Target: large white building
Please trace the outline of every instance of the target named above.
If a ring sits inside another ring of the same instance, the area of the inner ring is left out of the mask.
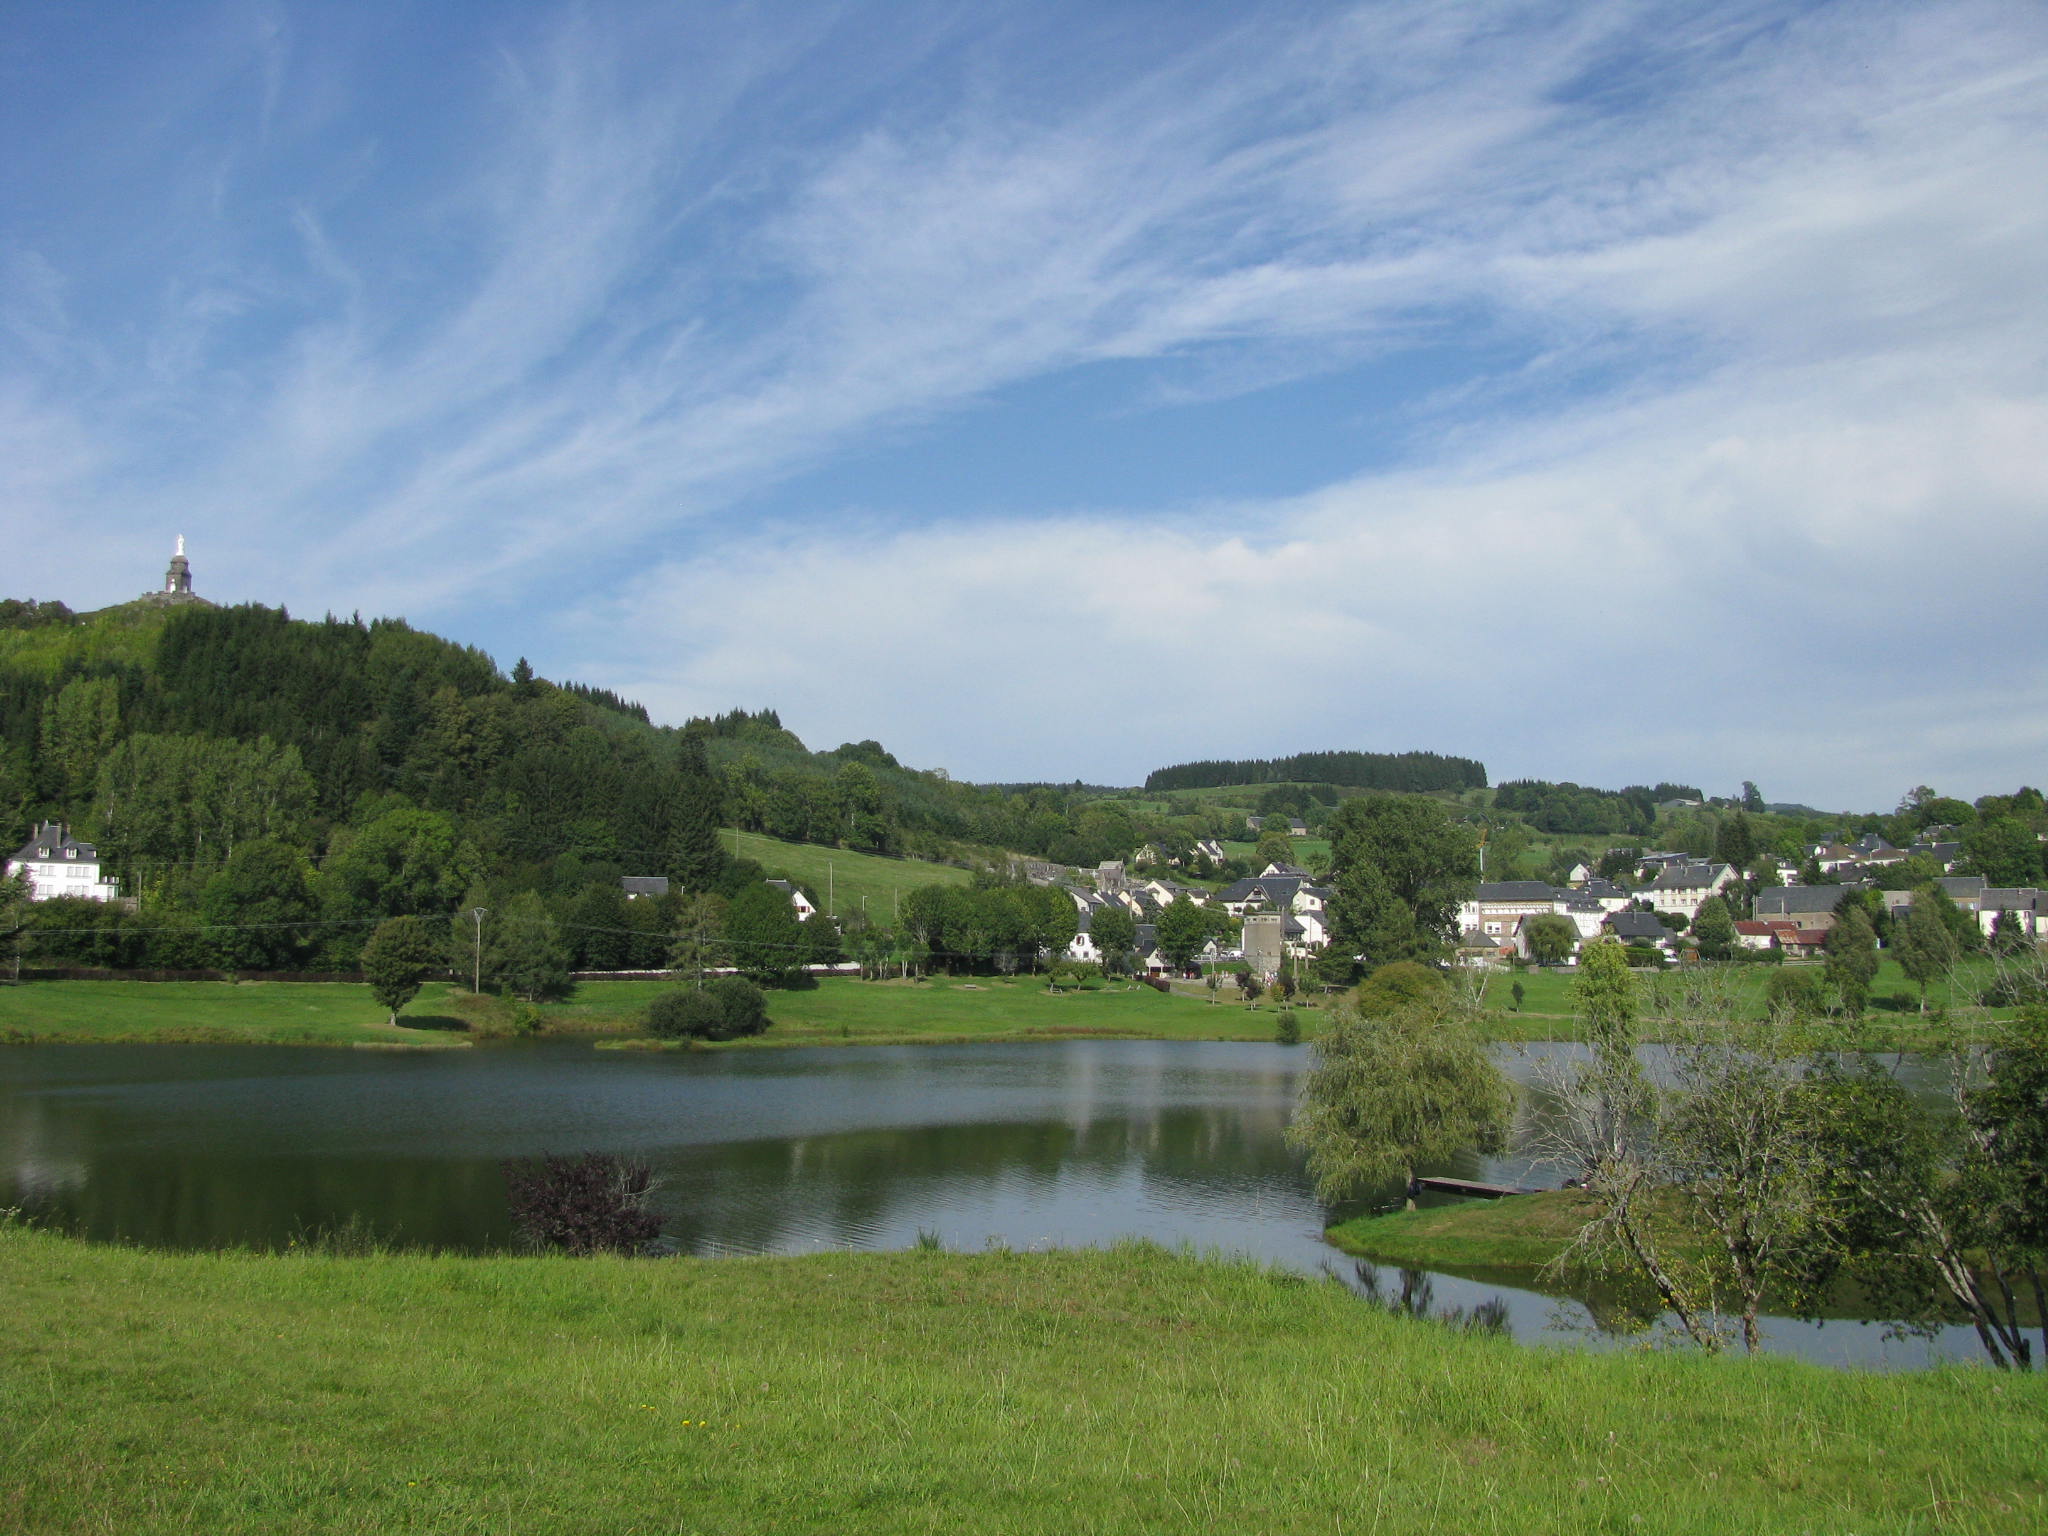
[[[95,846],[70,836],[62,823],[46,822],[36,827],[28,842],[5,863],[6,875],[25,874],[32,900],[40,901],[68,897],[107,902],[118,898],[118,884],[102,877],[100,859]]]

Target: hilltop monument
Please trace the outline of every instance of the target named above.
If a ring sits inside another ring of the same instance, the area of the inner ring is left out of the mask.
[[[175,551],[169,562],[161,590],[143,594],[143,600],[158,605],[166,605],[205,602],[193,590],[190,566],[185,550],[185,537],[179,534],[176,541]]]

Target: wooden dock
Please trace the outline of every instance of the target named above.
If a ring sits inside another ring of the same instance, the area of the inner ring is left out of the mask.
[[[1510,1186],[1444,1177],[1419,1177],[1411,1182],[1410,1195],[1423,1191],[1430,1191],[1479,1198],[1494,1199],[1540,1192],[1536,1187]]]

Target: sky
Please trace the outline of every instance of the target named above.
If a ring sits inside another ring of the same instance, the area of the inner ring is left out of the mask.
[[[205,597],[385,616],[644,701],[657,721],[767,706],[817,749],[866,738],[957,778],[1132,783],[1168,762],[1328,749],[1432,750],[1482,759],[1493,777],[1684,783],[1836,808],[1887,809],[1918,783],[1966,798],[2048,780],[2048,9],[2033,0],[1370,3],[674,4],[13,3],[0,62],[0,593],[96,608],[156,586],[179,534]]]

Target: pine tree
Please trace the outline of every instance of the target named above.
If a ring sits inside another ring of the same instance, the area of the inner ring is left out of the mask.
[[[675,785],[669,797],[668,830],[663,850],[663,870],[674,883],[689,891],[709,891],[726,868],[729,859],[718,838],[724,801],[719,780],[709,763],[700,737],[686,734],[679,743],[675,766]]]

